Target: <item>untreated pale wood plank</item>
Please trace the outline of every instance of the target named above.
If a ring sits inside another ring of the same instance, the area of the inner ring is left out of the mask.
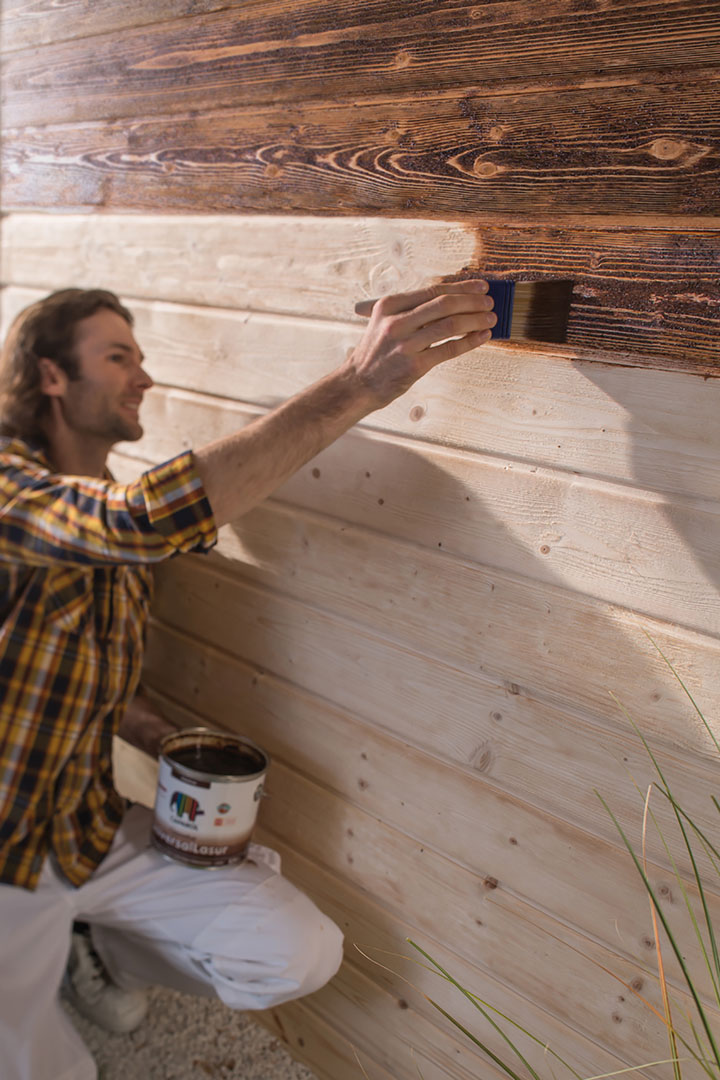
[[[394,436],[366,430],[351,432],[315,458],[275,493],[284,501],[478,563],[576,591],[644,614],[716,635],[720,627],[720,608],[715,592],[720,570],[714,538],[719,507],[712,501],[676,498],[544,469],[534,465],[411,442]],[[144,416],[147,426],[143,444],[125,444],[125,452],[155,461],[166,459],[190,441],[199,446],[240,428],[261,413],[250,407],[156,389],[145,402]]]
[[[481,895],[498,887],[511,891],[643,965],[654,959],[647,898],[625,849],[614,842],[580,829],[575,818],[565,820],[528,805],[521,791],[518,798],[499,789],[480,771],[460,768],[412,745],[423,732],[384,733],[386,717],[330,708],[322,699],[289,688],[273,675],[271,658],[263,670],[231,659],[158,628],[151,638],[146,671],[148,684],[164,694],[163,712],[186,724],[186,703],[207,722],[249,735],[281,761],[339,796],[340,802],[362,807],[374,820],[395,830],[475,874]],[[648,836],[649,875],[687,949],[687,957],[704,985],[702,961],[671,869],[657,864],[668,859],[658,839]],[[624,781],[629,815],[622,820],[634,845],[641,844],[642,799],[631,805],[632,780],[619,763],[612,785],[613,796]],[[451,701],[443,714],[436,752],[448,759],[456,725],[463,724]],[[326,663],[328,697],[335,694],[335,680],[342,677],[329,656]],[[413,904],[422,904],[422,891],[408,884],[407,917],[414,921]],[[516,747],[516,756],[538,761],[530,743]],[[711,910],[720,910],[720,898],[712,892],[710,879],[708,895]],[[265,824],[286,836],[279,819],[263,817]],[[589,795],[599,779],[588,770],[584,777]],[[345,845],[353,839],[334,832],[332,840]],[[668,832],[674,851],[680,847],[671,828]],[[586,764],[579,750],[577,768],[580,775]],[[592,886],[588,878],[588,865],[593,867]],[[374,894],[372,878],[366,888]],[[661,812],[662,827],[669,819]]]
[[[367,417],[364,426],[467,449],[486,448],[496,454],[624,482],[649,489],[715,498],[720,485],[720,430],[714,420],[720,408],[720,380],[703,380],[670,371],[649,376],[633,368],[582,361],[487,345],[479,352],[435,369],[395,403]],[[324,320],[135,300],[129,302],[136,319],[135,332],[147,357],[146,365],[156,382],[271,407],[333,370],[359,340],[361,327]],[[3,323],[42,292],[9,287],[5,295]]]
[[[335,1029],[351,1036],[355,1033],[361,1047],[368,1047],[397,1080],[417,1080],[419,1074],[425,1080],[476,1080],[480,1076],[485,1080],[506,1080],[507,1073],[494,1066],[485,1054],[478,1050],[469,1039],[464,1039],[455,1032],[447,1032],[429,1020],[426,1015],[419,1016],[403,997],[406,1008],[398,1009],[398,999],[394,994],[386,992],[353,965],[346,962],[330,985],[312,997],[309,1008],[332,1024]],[[504,1059],[513,1059],[511,1051]]]
[[[618,1001],[619,983],[596,966],[598,962],[629,984],[640,977],[644,996],[657,1006],[658,992],[644,968],[578,934],[501,886],[489,888],[484,878],[471,873],[433,851],[418,840],[403,837],[389,827],[276,763],[263,818],[268,828],[327,867],[432,938],[441,926],[446,947],[465,956],[469,962],[496,975],[532,1000],[542,1001],[545,1009],[626,1060],[632,1057],[653,1060],[666,1038],[662,1025],[630,992],[622,1005]],[[623,925],[624,888],[616,897],[619,926]],[[592,970],[593,994],[587,994],[588,974]],[[562,980],[547,979],[550,972],[562,972]],[[586,904],[591,906],[594,884],[589,887]],[[612,1018],[619,1011],[621,1023]],[[679,1002],[686,996],[678,990]]]
[[[647,757],[610,692],[615,694],[652,740],[666,774],[677,784],[694,819],[712,832],[717,765],[714,750],[670,670],[646,640],[639,625],[582,598],[445,559],[439,560],[372,537],[368,545],[337,523],[329,525],[328,543],[308,521],[287,521],[284,534],[272,533],[287,561],[241,564],[239,573],[272,588],[258,608],[265,627],[279,610],[287,631],[291,624],[318,632],[326,622],[277,594],[278,588],[314,607],[319,603],[391,641],[400,639],[400,652],[412,649],[470,675],[475,709],[466,711],[467,727],[456,725],[453,737],[433,723],[432,708],[426,725],[412,707],[407,723],[402,701],[398,710],[386,707],[379,722],[419,745],[469,767],[524,799],[617,840],[609,821],[599,818],[595,787],[629,812],[637,803],[630,775],[644,788],[653,775]],[[235,639],[219,606],[219,595],[242,610],[246,602],[242,582],[215,573],[194,559],[157,571],[157,612],[169,623],[223,648]],[[686,640],[669,626],[653,625],[648,629],[677,667],[712,723],[717,707],[713,676],[719,659],[712,641]],[[312,663],[296,677],[289,668],[280,673],[300,681],[314,669]],[[333,649],[333,631],[319,636],[324,648]],[[401,666],[410,689],[415,685],[410,670]],[[415,703],[415,690],[408,689],[403,700]],[[321,680],[312,686],[328,697]],[[682,864],[685,856],[682,849],[673,853]],[[251,657],[236,646],[236,655]],[[257,663],[271,665],[268,655]]]
[[[308,999],[291,1002],[275,1009],[256,1013],[252,1016],[268,1030],[284,1043],[293,1056],[310,1067],[320,1080],[337,1080],[341,1077],[350,1080],[359,1080],[362,1076],[354,1050],[354,1044],[362,1039],[362,1032],[358,1032],[354,1039],[349,1039],[314,1011],[308,1008]],[[388,1072],[370,1055],[373,1048],[363,1046],[359,1052],[364,1066],[371,1069],[371,1080],[396,1080],[396,1074]]]
[[[259,838],[281,853],[284,873],[309,894],[342,928],[346,936],[346,953],[351,965],[360,969],[371,981],[387,990],[392,997],[388,1011],[396,1026],[401,1026],[408,1006],[446,1031],[453,1032],[427,1001],[425,995],[439,1002],[498,1054],[506,1053],[507,1045],[468,1002],[421,966],[405,958],[419,957],[406,943],[407,938],[418,940],[416,928],[378,904],[346,882],[286,844],[277,835],[260,828]],[[462,984],[547,1043],[585,1076],[622,1067],[622,1062],[597,1043],[557,1020],[541,1006],[517,995],[501,976],[474,967],[465,956],[452,952],[433,936],[422,935],[418,943]],[[535,1044],[516,1029],[508,1027],[528,1060],[540,1070],[547,1067],[548,1057],[543,1045]],[[308,1003],[314,1008],[318,998]]]
[[[237,212],[398,215],[471,221],[480,213],[563,214],[569,205],[576,213],[693,214],[716,213],[720,170],[717,81],[711,75],[701,82],[569,90],[564,92],[479,97],[470,88],[448,98],[422,96],[335,104],[314,102],[114,121],[6,129],[2,146],[4,209],[47,208],[194,212],[199,204],[209,213]]]
[[[247,215],[158,215],[11,213],[4,218],[0,236],[3,283],[49,289],[75,285],[89,287],[104,285],[130,298],[191,303],[251,311],[266,311],[354,321],[354,303],[383,293],[411,289],[434,277],[453,275],[473,259],[477,241],[471,230],[446,223],[360,218],[275,217]]]
[[[35,124],[150,115],[192,108],[203,111],[221,106],[269,102],[295,102],[317,97],[355,99],[369,95],[457,88],[464,85],[502,88],[545,83],[554,88],[601,80],[609,72],[616,81],[658,72],[684,78],[698,68],[714,66],[720,58],[720,12],[711,0],[691,4],[686,0],[614,0],[579,13],[574,0],[551,0],[540,12],[532,0],[498,3],[418,1],[410,10],[396,0],[349,0],[340,7],[322,0],[232,4],[181,4],[165,2],[141,13],[134,2],[122,18],[112,10],[122,5],[72,5],[83,22],[70,22],[79,40],[52,41],[51,33],[59,21],[50,14],[39,55],[35,47],[5,60],[6,125]],[[10,37],[6,47],[13,47],[33,16],[53,6],[24,3],[5,14]],[[167,23],[174,9],[182,18]],[[68,38],[68,19],[59,36]]]

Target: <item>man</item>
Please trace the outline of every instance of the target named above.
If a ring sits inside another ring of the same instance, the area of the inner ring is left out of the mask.
[[[278,873],[273,853],[261,848],[243,864],[208,874],[163,858],[149,846],[149,812],[135,806],[127,813],[112,783],[111,744],[121,721],[148,724],[150,744],[163,725],[137,694],[151,584],[149,565],[182,552],[207,552],[216,541],[216,527],[239,517],[368,413],[389,403],[434,366],[488,341],[495,319],[484,282],[465,282],[384,298],[376,303],[360,343],[338,369],[239,432],[151,469],[132,485],[117,485],[106,471],[107,454],[117,441],[140,439],[139,407],[151,381],[132,331],[132,317],[111,292],[72,289],[53,294],[19,314],[7,336],[0,373],[0,966],[0,1072],[4,1080],[94,1080],[96,1066],[58,1004],[58,989],[68,962],[75,999],[109,1027],[130,1029],[144,1013],[142,987],[153,982],[220,998],[235,1009],[262,1009],[314,991],[333,976],[341,960],[341,933],[310,901]],[[92,939],[83,934],[70,934],[77,920],[92,925]]]

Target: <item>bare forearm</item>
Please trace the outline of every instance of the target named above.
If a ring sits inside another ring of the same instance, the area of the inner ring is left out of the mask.
[[[339,437],[375,407],[375,399],[361,389],[346,370],[339,369],[233,435],[218,440],[195,451],[196,464],[218,526],[234,520],[263,500],[317,454]]]
[[[233,435],[205,446],[195,453],[198,470],[218,525],[232,521],[267,497],[289,477],[366,415],[395,399],[432,368],[487,341],[496,320],[485,282],[470,281],[450,284],[384,298],[375,303],[364,336],[343,364],[335,371],[267,415]]]

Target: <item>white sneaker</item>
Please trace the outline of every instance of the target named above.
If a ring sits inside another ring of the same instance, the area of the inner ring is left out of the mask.
[[[147,995],[144,990],[125,990],[113,983],[100,958],[93,947],[89,931],[75,929],[72,934],[71,949],[63,985],[63,992],[72,1005],[87,1019],[108,1031],[116,1033],[128,1033],[136,1029],[145,1017],[148,1006]]]

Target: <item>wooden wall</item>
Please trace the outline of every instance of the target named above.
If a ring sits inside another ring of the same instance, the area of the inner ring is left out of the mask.
[[[6,0],[3,9],[3,322],[37,295],[64,284],[106,285],[128,300],[157,386],[145,407],[146,437],[115,455],[119,477],[236,428],[335,366],[362,332],[354,302],[441,276],[571,277],[576,283],[567,346],[493,345],[445,366],[321,455],[265,504],[223,531],[216,554],[173,561],[160,571],[145,678],[172,717],[248,732],[273,754],[272,797],[263,805],[262,836],[282,850],[286,870],[346,929],[347,961],[329,988],[264,1018],[322,1080],[354,1080],[356,1046],[371,1080],[446,1080],[494,1080],[500,1072],[400,976],[447,1003],[499,1055],[502,1039],[427,972],[393,957],[411,936],[482,997],[532,1029],[586,1077],[668,1057],[661,1024],[638,996],[659,1002],[648,902],[594,789],[598,789],[638,841],[649,764],[612,692],[638,721],[686,804],[711,829],[717,770],[710,739],[644,631],[672,658],[711,720],[718,715],[720,405],[718,151],[719,3],[682,0],[418,0],[408,9],[397,0],[106,3]],[[680,926],[687,924],[668,856],[688,870],[683,849],[651,843],[650,876]],[[553,1068],[542,1047],[523,1038],[527,1058],[546,1080]],[[687,934],[687,959],[711,996],[696,945]],[[658,1064],[642,1075],[663,1080],[672,1071]]]

